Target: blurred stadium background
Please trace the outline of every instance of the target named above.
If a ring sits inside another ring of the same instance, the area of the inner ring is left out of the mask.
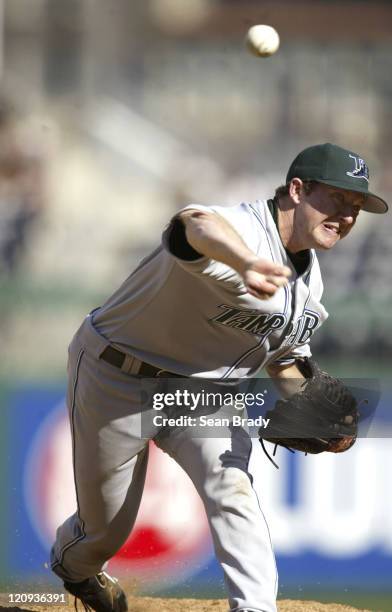
[[[0,0],[0,343],[0,395],[5,422],[3,451],[9,504],[3,510],[2,530],[8,543],[0,557],[3,586],[39,570],[34,561],[44,558],[45,540],[36,535],[39,511],[32,520],[26,496],[11,493],[30,471],[32,442],[57,411],[65,386],[66,351],[69,340],[85,314],[101,303],[158,241],[163,227],[174,212],[189,202],[229,204],[266,197],[283,181],[290,161],[300,149],[317,142],[331,141],[362,153],[370,166],[372,190],[392,203],[392,28],[392,2],[371,1],[147,0],[143,2],[90,0]],[[362,214],[352,235],[329,254],[319,254],[325,282],[324,303],[331,316],[313,341],[314,353],[331,372],[339,376],[378,377],[388,389],[392,348],[391,315],[392,281],[392,217]],[[377,470],[379,514],[371,515],[379,530],[354,551],[348,542],[343,551],[321,546],[322,526],[313,551],[290,535],[278,545],[285,585],[300,597],[310,592],[333,591],[353,602],[358,589],[386,592],[391,588],[392,546],[383,547],[392,509],[386,473],[379,466],[387,465],[390,442],[372,446],[369,439],[363,464],[360,449],[353,459],[365,491]],[[257,22],[275,25],[282,38],[278,55],[263,61],[247,54],[242,44],[247,28]],[[291,461],[283,496],[288,508],[294,508],[296,459]],[[220,580],[216,568],[203,572],[204,592],[219,590]],[[200,558],[196,553],[187,576],[200,572]],[[21,557],[17,556],[15,542],[24,533]],[[392,604],[386,593],[381,609],[392,610]],[[328,491],[346,486],[331,479]],[[174,589],[166,575],[160,588]],[[381,454],[379,463],[372,461],[372,452]],[[350,593],[343,593],[346,585],[354,585]],[[303,524],[296,527],[302,535],[306,530]],[[197,582],[190,583],[195,591],[201,588]],[[10,548],[17,557],[10,561]]]

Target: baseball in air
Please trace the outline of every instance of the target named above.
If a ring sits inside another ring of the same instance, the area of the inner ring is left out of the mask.
[[[264,25],[255,25],[248,29],[246,37],[246,45],[249,51],[253,54],[260,57],[267,57],[273,55],[278,50],[280,42],[279,34],[277,32],[272,26]]]

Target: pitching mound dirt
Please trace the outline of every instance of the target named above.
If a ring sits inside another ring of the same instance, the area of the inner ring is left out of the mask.
[[[205,600],[183,599],[172,599],[146,598],[131,597],[129,600],[129,608],[131,612],[227,612],[228,607],[226,600]],[[282,600],[278,602],[278,612],[355,612],[357,609],[347,606],[336,604],[323,604],[315,602],[305,601]]]
[[[222,600],[177,599],[165,599],[149,597],[138,597],[132,596],[128,598],[130,612],[227,612],[227,600]],[[324,604],[312,601],[279,600],[278,605],[278,612],[358,612],[358,609],[349,606],[337,604]],[[18,612],[70,612],[70,610],[75,610],[73,606],[64,607],[54,606],[27,606],[23,608],[13,607],[0,607],[1,612],[9,611]],[[364,610],[360,612],[371,612],[368,610]]]

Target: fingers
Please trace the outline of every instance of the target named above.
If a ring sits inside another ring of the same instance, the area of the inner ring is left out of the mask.
[[[268,299],[275,294],[277,290],[287,284],[289,276],[291,276],[291,270],[286,266],[277,264],[261,259],[257,259],[249,264],[243,276],[248,292],[255,297],[264,300]]]
[[[257,299],[264,300],[270,299],[275,292],[271,293],[264,292],[260,290],[256,290],[248,289],[248,292],[253,296],[257,298]]]
[[[284,276],[282,277],[289,278],[292,274],[292,272],[289,267],[285,266],[277,266],[275,270],[274,269],[274,274],[278,276]]]
[[[263,274],[267,276],[274,276],[278,277],[289,278],[292,273],[289,267],[271,262],[262,259],[258,259],[251,264],[250,269],[254,270]]]
[[[253,278],[247,287],[249,292],[254,296],[260,299],[268,299],[275,294],[278,289],[281,285],[271,281],[259,274],[259,278]],[[286,284],[288,280],[279,280],[278,283]]]
[[[288,282],[288,278],[285,276],[271,276],[269,275],[265,277],[266,282],[267,282],[274,285],[279,288],[280,287],[286,285]]]

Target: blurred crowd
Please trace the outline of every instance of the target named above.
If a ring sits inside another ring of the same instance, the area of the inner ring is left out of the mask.
[[[19,119],[10,104],[3,100],[0,104],[0,277],[9,277],[17,272],[20,260],[27,246],[31,229],[35,221],[39,219],[41,211],[45,204],[44,167],[45,163],[40,148],[40,144],[29,135],[22,125],[18,123]]]
[[[321,38],[283,39],[282,48],[275,57],[262,61],[246,54],[242,38],[251,21],[230,19],[231,11],[238,10],[239,3],[232,0],[225,5],[227,23],[216,18],[224,3],[197,1],[185,18],[179,2],[163,2],[178,19],[169,23],[160,3],[151,0],[138,8],[123,0],[111,6],[99,1],[82,3],[41,0],[28,10],[21,0],[5,0],[3,20],[3,90],[7,92],[0,104],[0,338],[9,346],[7,363],[0,364],[0,372],[9,373],[18,363],[30,364],[33,375],[62,372],[67,342],[83,314],[103,300],[157,242],[165,223],[176,210],[191,202],[228,204],[268,197],[283,181],[289,163],[300,149],[317,142],[331,141],[361,153],[370,166],[372,189],[392,203],[392,152],[389,145],[392,53],[390,41],[335,40],[330,44]],[[319,255],[325,279],[325,303],[332,316],[315,340],[319,351],[327,355],[390,357],[392,353],[390,302],[391,298],[392,213],[381,218],[363,213],[350,237],[330,253]],[[38,357],[36,349],[44,339],[45,348]],[[273,23],[273,9],[262,19]]]

